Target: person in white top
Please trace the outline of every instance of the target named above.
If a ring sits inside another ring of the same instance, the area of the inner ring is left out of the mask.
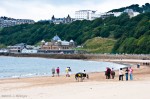
[[[123,81],[124,72],[123,72],[122,68],[120,68],[119,73],[119,81],[122,80]]]

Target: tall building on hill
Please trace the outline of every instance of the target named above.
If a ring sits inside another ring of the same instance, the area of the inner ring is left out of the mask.
[[[70,16],[69,14],[65,19],[65,23],[71,23],[73,20]]]
[[[95,12],[97,11],[89,10],[78,10],[80,11],[76,11],[75,14],[75,20],[93,20],[100,17],[100,14],[98,13]]]
[[[55,24],[57,24],[64,23],[62,24],[72,23],[74,19],[71,18],[69,14],[65,19],[65,17],[63,18],[55,18],[54,14],[51,19],[51,22]]]

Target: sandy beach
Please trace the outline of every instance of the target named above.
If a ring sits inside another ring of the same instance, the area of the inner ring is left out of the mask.
[[[126,98],[133,99],[150,99],[150,93],[149,95],[150,89],[150,65],[148,66],[142,65],[142,62],[150,62],[150,60],[102,60],[104,61],[115,62],[119,63],[130,64],[133,66],[134,72],[133,71],[134,80],[132,81],[125,81],[125,77],[124,76],[124,81],[119,81],[118,78],[118,71],[116,71],[116,74],[115,79],[105,79],[105,77],[104,72],[100,72],[90,73],[89,75],[90,79],[86,79],[82,82],[77,82],[74,77],[74,75],[71,75],[71,77],[65,77],[65,75],[61,75],[60,77],[38,77],[26,78],[22,78],[16,79],[18,78],[10,79],[1,79],[0,82],[0,99],[83,99],[112,99],[128,99]],[[141,64],[140,68],[137,68],[136,66],[137,62]],[[98,61],[102,61],[100,60],[95,60]]]

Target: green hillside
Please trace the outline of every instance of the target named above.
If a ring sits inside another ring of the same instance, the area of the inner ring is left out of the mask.
[[[13,45],[17,43],[26,43],[31,45],[35,45],[36,44],[42,40],[50,41],[54,35],[55,37],[56,33],[62,40],[68,40],[73,39],[77,44],[78,45],[84,44],[86,41],[95,37],[112,38],[116,40],[116,42],[113,48],[112,53],[138,53],[150,54],[150,12],[148,12],[139,15],[135,17],[131,18],[126,14],[122,14],[121,16],[117,17],[109,17],[105,19],[98,18],[98,19],[91,21],[86,20],[80,21],[76,21],[70,24],[58,24],[60,25],[51,24],[47,22],[40,22],[33,24],[27,24],[4,28],[0,31],[0,44],[7,45]],[[96,52],[100,52],[100,48],[99,51],[93,51]],[[95,46],[97,45],[92,45]]]
[[[3,28],[0,27],[0,32]]]
[[[113,51],[114,53],[118,52],[123,53],[133,53],[142,54],[140,53],[146,54],[150,54],[150,13],[145,13],[131,19],[130,20],[126,26],[129,28],[125,28],[129,30],[125,30],[125,31],[121,38],[119,39],[118,40],[115,44]]]
[[[86,41],[83,45],[82,51],[83,50],[84,50],[90,53],[111,53],[111,52],[116,41],[117,40],[112,39],[97,37],[90,39]]]

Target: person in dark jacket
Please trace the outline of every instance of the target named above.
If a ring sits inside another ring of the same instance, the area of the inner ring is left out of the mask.
[[[113,68],[112,67],[111,74],[113,80],[115,76],[115,72]]]
[[[106,79],[110,79],[111,69],[107,67],[106,69],[105,76],[106,74]]]
[[[59,67],[57,67],[56,72],[59,77],[60,70]]]
[[[128,66],[125,71],[126,81],[128,81],[128,73],[129,71]]]

